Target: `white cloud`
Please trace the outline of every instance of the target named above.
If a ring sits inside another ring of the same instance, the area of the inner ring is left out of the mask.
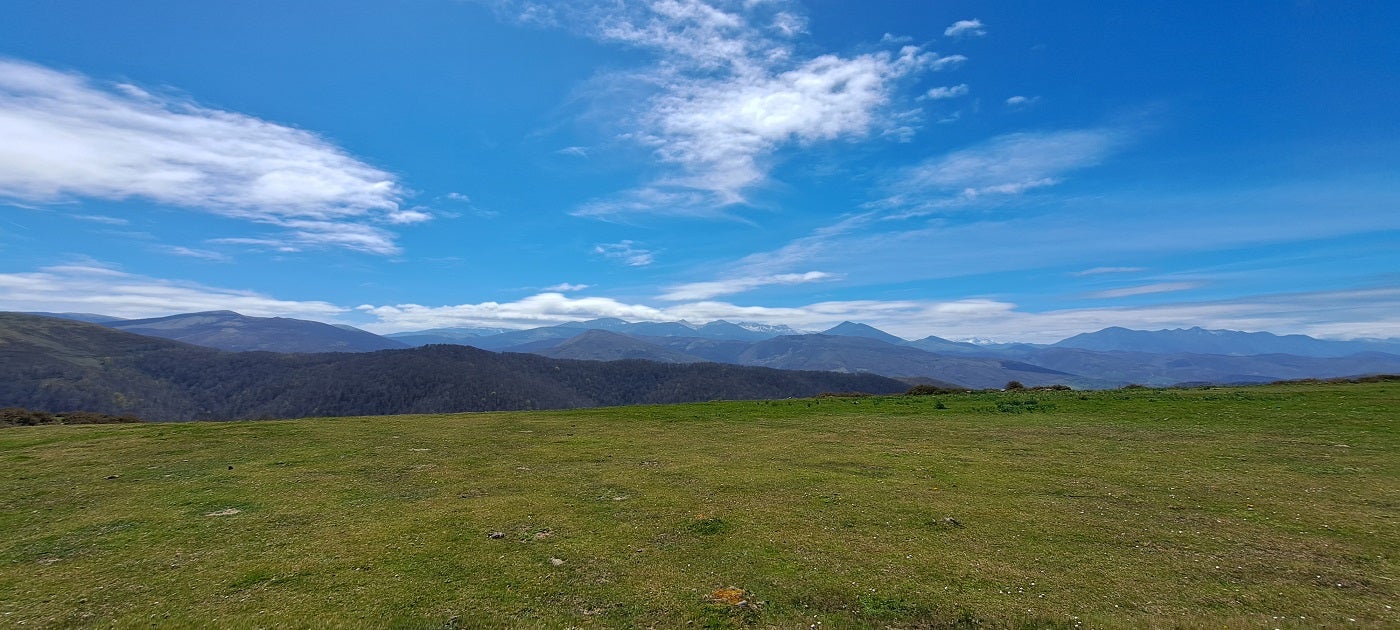
[[[314,134],[233,112],[207,108],[189,100],[153,94],[131,85],[102,86],[81,75],[23,62],[0,59],[0,160],[0,196],[32,202],[54,202],[77,198],[123,199],[139,198],[284,228],[306,245],[327,244],[378,254],[397,253],[394,235],[372,224],[392,220],[405,193],[392,175],[365,163]],[[361,235],[353,240],[336,236],[349,230]]]
[[[1118,298],[1188,290],[1200,287],[1200,283],[1190,282],[1163,282],[1101,291],[1089,294],[1090,298]]]
[[[1037,104],[1040,100],[1040,96],[1030,97],[1020,95],[1017,95],[1007,98],[1005,102],[1009,107],[1016,108],[1025,108]]]
[[[898,80],[920,72],[961,62],[961,56],[942,58],[913,46],[852,56],[827,54],[804,58],[789,40],[805,33],[805,20],[795,12],[776,10],[774,2],[718,6],[699,0],[654,0],[636,3],[585,3],[555,8],[570,13],[571,19],[587,36],[661,53],[655,65],[624,76],[628,82],[650,86],[649,96],[628,100],[636,109],[619,115],[630,129],[619,135],[652,151],[662,172],[639,187],[582,205],[574,214],[596,217],[630,213],[726,216],[725,207],[746,203],[748,193],[766,183],[782,149],[842,139],[863,139],[909,125],[886,111]]]
[[[1052,132],[1020,133],[1004,135],[970,148],[950,153],[904,170],[890,186],[894,194],[872,206],[906,209],[898,218],[933,212],[990,197],[1019,195],[1030,190],[1056,185],[1066,173],[1094,165],[1127,142],[1127,134],[1115,129],[1087,129]]]
[[[986,35],[986,31],[982,22],[978,19],[973,19],[969,20],[960,20],[946,28],[944,32],[945,36],[957,38],[962,37],[980,37]]]
[[[365,326],[369,330],[387,332],[458,326],[491,326],[525,328],[606,317],[613,317],[637,321],[669,321],[663,311],[648,306],[628,304],[609,298],[588,297],[571,298],[557,292],[546,292],[513,302],[501,303],[492,301],[473,304],[432,307],[413,304],[389,305],[384,306],[362,305],[356,309],[376,318],[379,322]]]
[[[908,47],[898,55],[875,53],[847,59],[831,55],[821,56],[783,73],[732,77],[722,81],[702,80],[674,84],[671,91],[654,99],[650,110],[643,117],[643,142],[653,147],[662,161],[682,167],[681,173],[658,183],[709,193],[718,206],[745,202],[745,192],[764,182],[769,170],[768,160],[780,146],[793,143],[802,145],[848,137],[864,137],[876,124],[876,110],[889,100],[889,82],[928,62],[927,54]]]
[[[887,32],[883,34],[880,40],[880,44],[905,44],[913,42],[914,38],[910,36],[897,36],[891,33]]]
[[[389,223],[397,225],[411,224],[429,221],[433,218],[433,215],[420,209],[403,209],[393,211],[388,213],[385,218]]]
[[[575,292],[584,290],[590,288],[592,285],[584,284],[559,283],[559,284],[544,288],[544,291],[549,292]]]
[[[586,158],[588,157],[588,148],[581,146],[569,146],[558,150],[554,153],[575,157]]]
[[[784,11],[777,14],[772,18],[771,29],[786,37],[792,37],[807,33],[807,18],[793,13]]]
[[[932,88],[926,93],[925,97],[930,100],[940,100],[956,98],[964,96],[968,94],[970,90],[968,84],[961,84],[953,86],[943,86]]]
[[[183,246],[170,246],[166,245],[156,247],[157,250],[168,254],[184,257],[219,262],[226,262],[232,259],[228,256],[219,252],[209,250],[195,249]]]
[[[620,260],[629,266],[637,267],[651,265],[654,261],[654,255],[651,251],[637,247],[635,242],[631,240],[624,240],[617,243],[601,244],[595,246],[594,253],[599,254],[607,258]]]
[[[820,281],[832,280],[837,277],[825,272],[811,271],[804,273],[793,273],[743,277],[714,281],[690,283],[672,287],[659,297],[663,300],[671,301],[702,300],[718,296],[744,292],[765,286],[802,284]]]
[[[450,192],[445,195],[445,197],[450,200],[459,202],[470,203],[472,200],[468,195],[457,192]]]
[[[930,68],[935,71],[939,71],[957,68],[969,60],[966,56],[956,54],[934,58],[930,63]]]
[[[130,221],[123,218],[113,217],[102,215],[73,215],[73,218],[80,220],[97,223],[120,226],[129,225]]]
[[[324,320],[335,318],[348,310],[325,302],[279,300],[256,292],[209,287],[198,284],[158,279],[124,272],[94,263],[84,263],[48,267],[29,273],[0,273],[0,311],[88,312],[128,318],[148,318],[187,312],[217,310],[233,310],[249,316],[282,316]]]
[[[247,246],[258,249],[269,249],[285,253],[297,252],[301,250],[288,241],[270,238],[233,237],[227,238],[206,239],[206,243]]]

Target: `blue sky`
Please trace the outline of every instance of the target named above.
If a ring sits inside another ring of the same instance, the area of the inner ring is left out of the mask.
[[[633,320],[754,321],[818,330],[850,318],[905,336],[1047,341],[1111,325],[1151,329],[1194,325],[1332,337],[1400,337],[1400,6],[1393,3],[1255,2],[1011,3],[662,0],[550,3],[525,1],[125,2],[48,1],[0,5],[0,309],[95,312],[135,318],[214,308],[349,323],[379,332],[458,326],[528,327],[602,316]]]

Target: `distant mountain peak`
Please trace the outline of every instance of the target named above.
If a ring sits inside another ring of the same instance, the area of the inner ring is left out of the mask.
[[[906,340],[868,325],[849,321],[843,322],[820,333],[825,335],[872,338],[895,344],[905,344]]]

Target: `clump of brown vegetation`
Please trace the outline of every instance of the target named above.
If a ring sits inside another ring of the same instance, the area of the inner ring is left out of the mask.
[[[910,396],[933,395],[962,393],[970,390],[959,388],[951,388],[925,384],[916,385],[904,393]]]
[[[131,415],[114,416],[105,414],[83,411],[76,411],[60,413],[53,413],[14,407],[0,408],[0,426],[24,426],[92,424],[137,423],[145,421],[141,418]]]

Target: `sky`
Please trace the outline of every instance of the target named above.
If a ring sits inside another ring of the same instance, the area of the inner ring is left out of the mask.
[[[907,337],[1047,342],[1109,326],[1154,329],[1196,326],[1344,338],[1400,338],[1400,3],[1140,1],[1131,3],[776,0],[480,0],[127,1],[47,0],[0,4],[0,310],[83,312],[138,318],[214,309],[349,324],[380,333],[447,327],[525,328],[608,316],[637,321],[745,321],[818,330],[852,319]]]

